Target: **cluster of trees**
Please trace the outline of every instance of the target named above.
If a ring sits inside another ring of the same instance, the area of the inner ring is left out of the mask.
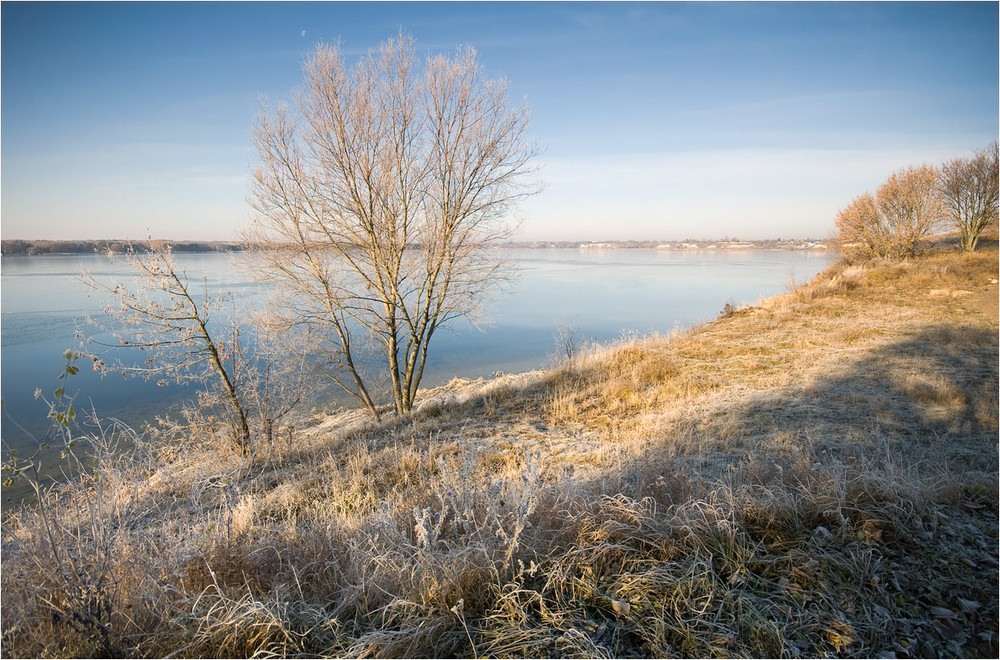
[[[207,404],[223,408],[236,446],[251,452],[253,438],[272,434],[276,420],[297,400],[268,378],[288,356],[298,365],[285,373],[325,374],[378,418],[387,401],[398,415],[411,411],[435,332],[458,317],[474,318],[482,302],[503,276],[495,251],[484,248],[511,235],[510,211],[521,198],[535,192],[532,163],[536,150],[527,137],[528,110],[510,103],[505,81],[485,78],[471,47],[417,62],[414,39],[401,33],[348,68],[338,47],[320,46],[304,64],[305,85],[292,106],[262,108],[253,138],[261,162],[253,173],[251,201],[254,215],[243,236],[246,251],[240,254],[255,274],[278,290],[253,338],[209,320],[222,302],[197,294],[173,260],[171,247],[153,242],[126,246],[126,255],[142,278],[132,286],[91,284],[111,295],[111,330],[122,346],[141,348],[150,357],[138,367],[95,359],[95,367],[137,373],[147,378],[209,382]],[[262,340],[280,336],[280,351]]]
[[[854,199],[836,218],[837,238],[848,259],[901,258],[911,256],[919,249],[922,239],[938,228],[951,227],[959,231],[961,251],[974,251],[982,232],[998,219],[998,146],[995,142],[970,158],[957,158],[938,168],[926,165],[906,168],[894,173],[872,194],[867,192]]]

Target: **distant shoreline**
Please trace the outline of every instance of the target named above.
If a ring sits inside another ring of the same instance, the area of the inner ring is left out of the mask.
[[[604,250],[627,249],[692,250],[823,250],[830,248],[828,243],[812,239],[779,239],[743,240],[725,238],[712,240],[704,239],[690,239],[671,241],[562,241],[507,242],[497,247],[516,249],[585,249]]]
[[[810,239],[767,239],[747,241],[726,238],[717,240],[697,239],[687,239],[679,241],[519,241],[502,243],[494,246],[499,249],[583,249],[606,250],[630,249],[701,250],[825,250],[830,246],[822,241]],[[4,256],[68,255],[77,254],[103,254],[109,252],[122,252],[127,241],[106,239],[94,240],[39,240],[5,239],[0,242],[0,252]],[[170,245],[173,251],[179,253],[234,252],[246,250],[246,245],[231,241],[188,241],[156,240]],[[136,245],[141,246],[142,242],[137,240]]]
[[[110,252],[124,253],[124,247],[129,241],[104,239],[94,240],[39,240],[5,239],[0,242],[0,252],[4,256],[65,255],[80,254],[104,254]],[[237,242],[213,241],[189,241],[155,240],[153,242],[169,244],[173,251],[189,253],[241,251],[245,247]],[[135,246],[140,249],[146,241],[134,241]]]

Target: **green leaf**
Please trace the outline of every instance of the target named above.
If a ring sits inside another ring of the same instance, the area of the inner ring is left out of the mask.
[[[70,365],[68,366],[67,366],[65,370],[68,374],[72,375],[76,375],[79,371],[79,368],[75,366]]]
[[[72,405],[69,405],[68,409],[67,410],[67,417],[72,420],[75,419],[76,415],[75,411]]]
[[[10,486],[13,484],[13,480],[11,478],[7,478],[3,480],[2,485],[6,487]]]
[[[62,398],[64,393],[64,388],[60,387],[61,388],[57,388],[54,392],[54,396],[58,398]]]

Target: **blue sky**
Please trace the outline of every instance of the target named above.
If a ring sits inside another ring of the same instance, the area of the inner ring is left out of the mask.
[[[281,101],[301,82],[301,61],[318,42],[338,40],[352,57],[404,29],[430,54],[453,50],[457,44],[474,45],[489,76],[508,78],[515,102],[523,97],[531,110],[546,190],[520,207],[521,240],[825,237],[831,233],[837,210],[902,166],[966,156],[997,138],[998,122],[998,3],[199,3],[2,3],[2,210],[3,238],[142,238],[230,239],[248,218],[248,174],[255,159],[248,136],[262,94]]]

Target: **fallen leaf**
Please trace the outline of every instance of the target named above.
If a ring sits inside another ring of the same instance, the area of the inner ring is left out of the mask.
[[[952,610],[947,608],[936,606],[930,606],[929,609],[930,613],[935,617],[941,619],[957,619],[957,614]]]
[[[628,602],[616,600],[611,600],[612,606],[615,613],[621,615],[628,615],[631,609],[631,606]]]
[[[933,622],[933,627],[947,640],[951,640],[965,631],[965,625],[954,619],[938,619]]]

